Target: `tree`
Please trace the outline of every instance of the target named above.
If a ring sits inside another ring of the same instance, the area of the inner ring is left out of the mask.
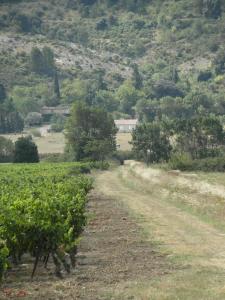
[[[221,16],[222,8],[222,1],[220,0],[200,0],[200,1],[199,5],[201,10],[203,14],[204,15],[209,18],[217,18]]]
[[[4,85],[0,83],[0,104],[3,103],[6,97],[6,93]]]
[[[189,153],[193,159],[199,158],[203,158],[217,156],[222,147],[224,147],[225,143],[224,139],[225,135],[222,124],[220,123],[219,119],[213,116],[206,117],[198,116],[187,120],[178,120],[174,121],[174,132],[176,148],[179,152]]]
[[[32,71],[39,74],[42,74],[44,69],[44,60],[43,55],[40,49],[36,47],[32,48],[30,56],[31,70]]]
[[[154,82],[153,87],[154,96],[157,98],[160,98],[168,96],[175,97],[183,97],[184,95],[183,91],[178,88],[174,82],[167,80],[162,80],[164,79]]]
[[[45,47],[42,49],[43,61],[43,65],[44,63],[43,69],[44,67],[43,72],[46,74],[52,76],[55,72],[54,73],[55,67],[54,53],[50,47]]]
[[[28,114],[25,120],[25,121],[28,126],[37,126],[41,125],[42,121],[42,115],[40,113],[36,112],[32,112],[28,113]]]
[[[107,29],[108,25],[107,20],[104,18],[102,19],[96,23],[96,29],[99,30],[103,30]]]
[[[163,131],[159,124],[155,123],[145,123],[136,127],[132,134],[132,141],[131,143],[133,147],[133,151],[138,159],[153,163],[157,163],[161,161],[168,161],[172,148],[170,144],[169,137],[165,131]]]
[[[58,101],[59,101],[61,96],[60,94],[60,90],[58,76],[57,71],[55,71],[54,82],[54,93]]]
[[[30,32],[32,29],[32,20],[30,16],[23,14],[18,14],[16,17],[16,22],[19,30],[23,32]]]
[[[116,97],[118,100],[120,104],[120,108],[121,112],[134,116],[134,109],[133,109],[139,99],[143,96],[141,92],[136,89],[135,88],[130,81],[126,81],[120,86],[116,93]]]
[[[0,104],[0,133],[7,133],[20,132],[22,131],[24,127],[24,123],[23,120],[17,110],[16,110],[12,99],[8,98],[6,98],[3,104]]]
[[[55,132],[62,132],[64,130],[66,121],[66,117],[62,115],[58,114],[56,114],[52,116],[51,121],[51,130]]]
[[[137,103],[135,107],[136,114],[141,122],[151,122],[155,120],[157,118],[159,118],[160,109],[158,100],[154,100],[142,98]]]
[[[14,145],[12,141],[4,137],[0,136],[0,163],[12,162],[14,153]]]
[[[214,59],[213,60],[212,64],[215,70],[216,75],[223,74],[225,73],[225,48],[221,48],[217,53]]]
[[[114,93],[112,91],[104,90],[99,90],[96,95],[95,100],[95,105],[103,108],[108,112],[112,112],[116,110],[117,110],[119,102],[115,99]]]
[[[61,93],[61,95],[63,102],[70,103],[77,101],[75,102],[83,101],[88,105],[94,105],[95,101],[96,93],[98,89],[96,85],[96,82],[93,82],[93,80],[82,80],[77,79],[73,80],[64,80],[62,84]]]
[[[51,76],[54,74],[55,70],[54,52],[48,47],[44,47],[42,50],[42,52],[39,48],[35,47],[33,49],[32,47],[30,58],[31,70],[36,73],[40,75],[46,74],[45,75]]]
[[[143,86],[143,79],[139,71],[138,65],[136,64],[135,63],[132,67],[133,69],[133,73],[132,80],[135,88],[137,89],[141,89]]]
[[[108,155],[112,153],[116,148],[116,144],[115,137],[117,130],[115,126],[114,122],[111,116],[104,110],[100,108],[92,107],[86,105],[82,103],[75,103],[72,109],[68,124],[66,130],[67,145],[71,148],[74,154],[75,160],[79,161],[84,159],[97,160],[103,160]]]
[[[15,150],[14,159],[14,163],[37,163],[39,162],[39,158],[38,151],[36,144],[33,142],[31,137],[29,136],[27,137],[22,137],[18,139],[15,143]]]

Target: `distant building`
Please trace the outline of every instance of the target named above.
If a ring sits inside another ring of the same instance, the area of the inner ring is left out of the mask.
[[[138,123],[138,119],[122,119],[118,120],[114,120],[115,124],[119,131],[119,132],[123,133],[127,133],[132,132],[133,129],[135,129]]]

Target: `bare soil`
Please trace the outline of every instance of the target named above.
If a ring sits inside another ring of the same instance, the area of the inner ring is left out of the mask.
[[[88,206],[88,211],[90,215],[90,221],[83,235],[77,258],[77,265],[75,270],[69,275],[63,274],[64,279],[58,280],[54,275],[53,265],[51,262],[47,272],[42,266],[39,266],[35,279],[31,282],[30,277],[32,265],[28,257],[26,263],[17,270],[13,270],[6,279],[6,281],[0,292],[0,299],[16,299],[20,298],[29,299],[47,300],[54,299],[83,299],[87,300],[104,299],[115,299],[112,294],[119,286],[122,291],[132,285],[145,281],[149,281],[154,278],[159,278],[166,274],[170,274],[173,270],[165,255],[157,252],[155,246],[145,240],[143,233],[140,228],[124,207],[115,199],[92,192]],[[137,299],[131,296],[122,299]]]

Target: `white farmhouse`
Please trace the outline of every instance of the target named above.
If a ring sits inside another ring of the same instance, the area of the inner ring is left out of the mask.
[[[119,131],[119,132],[128,133],[132,132],[133,129],[135,129],[138,123],[138,119],[120,119],[118,120],[114,120],[115,124]]]

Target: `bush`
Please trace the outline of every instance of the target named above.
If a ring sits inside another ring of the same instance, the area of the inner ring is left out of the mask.
[[[84,162],[83,164],[75,166],[76,167],[72,167],[69,173],[71,175],[87,174],[90,174],[91,172],[91,168],[89,164],[87,163],[85,164]]]
[[[224,172],[225,170],[225,156],[210,158],[198,159],[192,160],[188,154],[182,153],[184,154],[177,154],[172,157],[168,164],[171,169],[178,169],[182,171],[194,171],[213,172]]]
[[[199,75],[198,76],[198,81],[207,81],[211,79],[212,77],[212,72],[210,71],[201,71]]]
[[[64,129],[66,121],[66,117],[61,115],[53,115],[53,117],[51,119],[51,131],[56,132],[62,132]]]
[[[209,158],[198,160],[193,161],[193,169],[196,170],[200,170],[206,172],[210,172],[208,171],[215,172],[224,172],[225,170],[225,158],[224,156],[222,157]]]
[[[107,21],[104,17],[103,19],[102,19],[96,23],[96,29],[99,30],[103,30],[107,29],[108,26]]]
[[[94,161],[96,162],[91,162],[89,163],[91,168],[95,169],[104,170],[108,170],[110,165],[109,164],[108,162],[104,161]]]
[[[28,136],[29,137],[22,137],[18,139],[15,143],[15,150],[14,159],[14,163],[35,163],[39,162],[39,158],[38,151],[36,144],[32,141],[32,137]]]
[[[41,125],[42,121],[42,115],[40,113],[36,112],[30,112],[29,114],[28,112],[27,118],[26,116],[25,123],[29,126],[37,126]]]
[[[171,156],[171,157],[168,164],[171,169],[177,169],[182,171],[191,170],[192,168],[192,162],[193,162],[190,155],[187,153],[176,153]]]
[[[54,163],[65,162],[67,161],[65,155],[66,154],[60,153],[46,153],[44,154],[40,154],[39,157],[41,161],[45,162]]]
[[[88,174],[92,172],[91,171],[92,169],[103,170],[108,170],[109,168],[109,163],[104,161],[102,162],[91,162],[81,163],[79,166],[78,164],[70,169],[70,175]]]

